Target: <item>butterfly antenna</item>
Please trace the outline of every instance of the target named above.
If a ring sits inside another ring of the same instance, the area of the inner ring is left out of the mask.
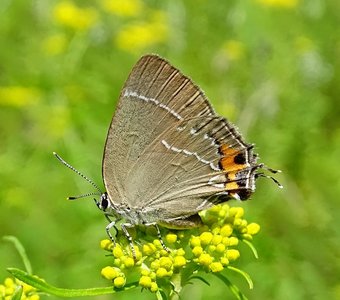
[[[81,198],[83,198],[95,195],[97,195],[95,196],[100,195],[96,192],[90,192],[92,193],[82,194],[84,195],[71,196],[67,197],[67,200],[75,200]]]
[[[102,192],[96,184],[90,179],[83,174],[68,163],[63,159],[55,152],[53,152],[53,155],[64,165],[80,176],[93,186],[99,193],[99,195],[102,195]],[[88,193],[88,194],[77,196],[72,197],[68,197],[68,199],[72,200],[89,196],[94,195],[98,195],[98,193]]]
[[[262,177],[270,179],[275,183],[277,184],[279,188],[283,188],[283,187],[278,180],[271,176],[267,175],[263,173],[257,173],[256,176],[256,178]]]
[[[283,171],[279,170],[278,170],[270,168],[267,166],[263,164],[259,164],[259,168],[264,169],[274,174],[280,173]]]

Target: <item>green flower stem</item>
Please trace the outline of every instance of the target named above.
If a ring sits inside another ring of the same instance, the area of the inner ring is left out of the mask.
[[[214,273],[214,275],[225,283],[238,300],[248,300],[248,299],[238,288],[238,287],[230,282],[229,279],[220,273]]]
[[[245,239],[242,239],[242,243],[243,241],[251,250],[255,258],[258,259],[258,254],[256,249],[253,244],[249,241]]]
[[[177,273],[172,276],[171,281],[174,289],[173,290],[172,294],[170,296],[170,300],[177,300],[179,299],[179,295],[182,289],[182,282],[181,273]]]
[[[13,275],[13,276],[22,281],[42,292],[52,295],[60,297],[71,297],[92,296],[110,294],[135,288],[138,286],[138,282],[128,284],[123,288],[119,290],[114,290],[113,287],[96,288],[80,289],[67,289],[55,287],[51,285],[36,277],[32,276],[25,272],[19,269],[13,268],[8,268],[7,271]]]
[[[230,266],[226,267],[230,270],[231,270],[240,274],[245,278],[249,286],[249,289],[253,289],[253,283],[249,275],[245,272],[237,268]]]
[[[18,286],[15,291],[14,294],[13,294],[11,299],[14,300],[21,300],[23,292],[23,288],[22,286]]]
[[[32,269],[31,264],[26,253],[26,251],[25,249],[18,239],[14,236],[3,236],[3,240],[13,243],[14,246],[18,252],[24,264],[26,270],[28,274],[32,274]]]

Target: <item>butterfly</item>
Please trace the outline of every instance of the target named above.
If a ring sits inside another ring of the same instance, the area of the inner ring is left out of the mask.
[[[135,252],[128,228],[138,225],[155,226],[160,240],[164,248],[168,250],[162,239],[158,225],[176,229],[183,229],[195,227],[201,224],[199,212],[230,199],[247,200],[255,190],[256,178],[267,177],[272,179],[281,187],[276,179],[263,173],[260,169],[266,169],[273,173],[279,172],[257,162],[258,155],[254,152],[254,145],[246,142],[234,125],[225,118],[217,114],[200,88],[167,61],[156,55],[145,55],[136,63],[122,89],[117,107],[109,128],[104,150],[102,172],[106,192],[102,192],[92,181],[75,169],[56,154],[57,158],[92,184],[98,192],[70,198],[74,199],[95,194],[100,195],[100,200],[96,202],[109,221],[106,231],[111,239],[115,240],[110,231],[117,221],[123,219],[121,227],[128,239],[134,256]]]

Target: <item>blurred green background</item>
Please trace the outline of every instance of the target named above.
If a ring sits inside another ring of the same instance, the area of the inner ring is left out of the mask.
[[[100,277],[100,271],[109,261],[99,247],[99,241],[104,238],[106,221],[91,199],[68,202],[64,197],[92,191],[91,186],[64,167],[53,156],[51,151],[56,151],[101,186],[101,160],[107,130],[122,86],[135,62],[145,53],[157,53],[169,60],[202,87],[218,112],[236,124],[249,142],[254,142],[263,162],[272,167],[284,170],[277,177],[285,188],[280,190],[268,180],[259,180],[253,200],[240,204],[246,209],[246,219],[261,224],[261,231],[254,241],[260,257],[256,262],[247,250],[236,265],[248,272],[254,280],[255,289],[249,290],[244,280],[233,273],[228,277],[251,299],[340,299],[340,214],[339,207],[340,185],[340,143],[339,66],[340,62],[339,1],[299,0],[197,1],[107,0],[87,1],[1,0],[0,9],[0,235],[16,235],[25,246],[36,274],[57,286],[73,288],[103,286],[108,283]],[[182,299],[233,299],[223,283],[207,275],[211,288],[199,282],[185,288]],[[22,267],[21,261],[11,245],[0,242],[0,283],[7,276],[6,267]],[[135,290],[100,299],[155,298],[152,294]]]

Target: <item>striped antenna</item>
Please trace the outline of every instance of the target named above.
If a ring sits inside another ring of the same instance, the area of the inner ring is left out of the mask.
[[[53,155],[64,165],[80,176],[93,186],[98,192],[99,193],[90,193],[82,195],[68,197],[69,200],[74,200],[80,198],[86,197],[94,195],[102,195],[103,193],[95,183],[90,179],[83,174],[68,163],[55,152],[53,152]]]

